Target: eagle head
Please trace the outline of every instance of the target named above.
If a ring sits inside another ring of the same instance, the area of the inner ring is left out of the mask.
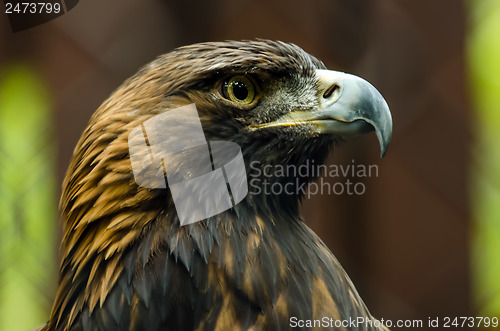
[[[251,194],[228,211],[194,224],[180,226],[169,190],[138,185],[132,169],[129,140],[132,131],[157,116],[190,104],[195,105],[206,141],[226,141],[238,144],[248,176],[253,168],[277,165],[300,166],[312,160],[317,165],[324,161],[332,144],[346,137],[374,130],[380,143],[382,157],[385,153],[392,133],[392,121],[388,106],[378,91],[366,81],[350,74],[327,70],[324,64],[295,45],[277,41],[255,40],[244,41],[208,42],[182,47],[159,57],[123,83],[95,112],[77,145],[63,185],[62,209],[65,220],[59,288],[47,330],[85,329],[207,329],[241,328],[275,329],[280,325],[288,326],[288,317],[292,315],[307,318],[329,313],[337,319],[369,314],[340,265],[322,242],[307,228],[298,215],[298,195],[278,196]],[[271,179],[279,182],[294,180],[289,176]]]

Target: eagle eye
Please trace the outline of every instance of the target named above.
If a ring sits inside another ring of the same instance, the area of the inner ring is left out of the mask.
[[[219,90],[219,94],[224,98],[233,102],[244,105],[249,105],[253,103],[256,99],[256,90],[255,86],[251,80],[245,76],[241,75],[236,75],[228,78],[223,81],[221,85]]]

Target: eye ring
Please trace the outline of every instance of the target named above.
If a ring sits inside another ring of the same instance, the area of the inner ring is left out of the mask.
[[[257,99],[257,89],[255,85],[251,79],[246,76],[242,75],[235,75],[227,78],[222,81],[220,85],[219,92],[220,96],[227,100],[231,101],[238,104],[247,106],[253,104]]]

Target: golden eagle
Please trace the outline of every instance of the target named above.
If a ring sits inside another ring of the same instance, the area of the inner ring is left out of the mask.
[[[77,145],[63,185],[62,210],[65,221],[58,289],[49,321],[41,330],[279,330],[316,328],[374,330],[385,329],[370,314],[344,270],[325,244],[305,224],[297,211],[302,194],[271,194],[250,192],[243,200],[225,211],[194,223],[181,226],[169,188],[145,187],[137,184],[133,173],[128,141],[131,131],[155,116],[194,103],[207,141],[229,141],[239,145],[249,177],[251,164],[262,166],[322,164],[333,144],[345,137],[375,130],[383,157],[391,137],[392,121],[388,106],[376,89],[366,81],[353,75],[327,70],[324,64],[295,45],[278,41],[256,40],[200,43],[179,48],[156,59],[122,84],[95,112]],[[299,175],[266,178],[276,184],[307,183],[315,178]]]

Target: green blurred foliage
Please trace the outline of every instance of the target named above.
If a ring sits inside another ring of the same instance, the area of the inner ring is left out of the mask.
[[[55,284],[54,278],[57,224],[57,211],[55,161],[55,147],[52,130],[52,111],[49,96],[43,82],[33,71],[23,65],[13,65],[0,68],[0,330],[31,330],[47,321]]]
[[[476,140],[472,153],[471,199],[473,207],[474,219],[473,238],[473,250],[471,255],[476,306],[479,314],[494,316],[500,316],[500,0],[470,0],[468,4],[470,23],[467,52],[468,58],[470,88],[473,105],[476,111],[475,136]]]

